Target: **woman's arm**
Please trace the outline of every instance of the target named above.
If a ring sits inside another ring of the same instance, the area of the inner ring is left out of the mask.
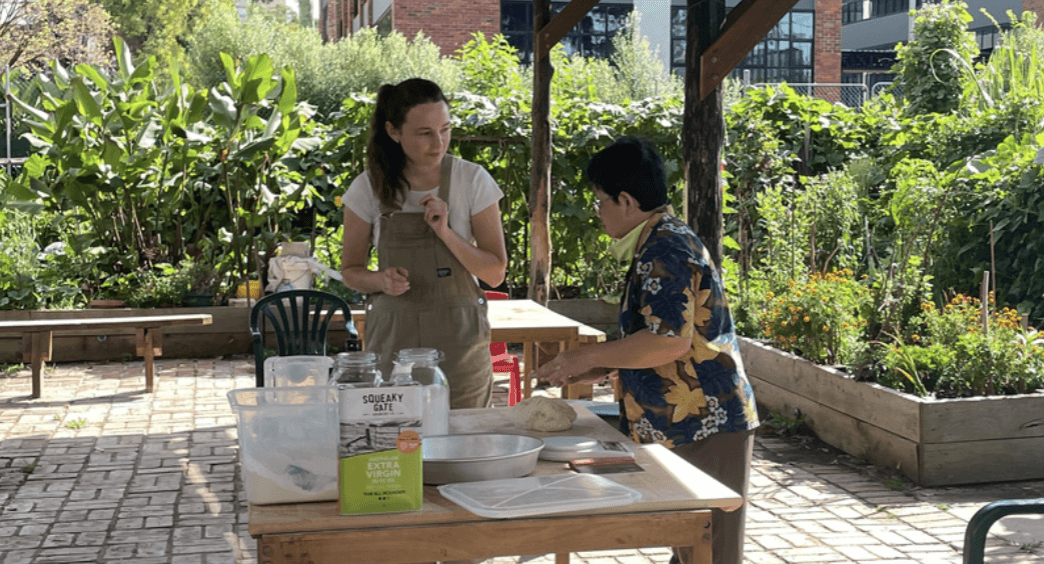
[[[640,331],[617,340],[594,344],[561,353],[533,373],[534,377],[547,381],[553,385],[563,385],[603,378],[605,371],[596,369],[600,368],[615,369],[633,369],[650,368],[663,365],[676,360],[686,354],[691,349],[691,339],[684,337],[672,337],[656,334],[649,331]]]
[[[448,226],[448,207],[445,202],[433,195],[428,195],[420,202],[425,208],[425,219],[439,238],[443,241],[454,256],[470,272],[491,287],[498,287],[504,280],[507,263],[507,256],[502,225],[498,205],[495,203],[471,216],[472,233],[476,241],[476,245],[469,244]]]
[[[372,225],[358,216],[345,204],[343,215],[343,236],[341,270],[344,285],[352,289],[365,293],[383,292],[395,296],[403,294],[409,289],[408,273],[404,268],[396,267],[380,271],[372,271],[368,269],[369,253],[372,230]]]

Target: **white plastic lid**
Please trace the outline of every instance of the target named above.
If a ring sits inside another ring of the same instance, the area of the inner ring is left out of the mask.
[[[448,484],[437,487],[444,497],[477,515],[489,518],[509,518],[578,511],[631,504],[641,499],[641,494],[636,490],[619,484],[604,476],[592,474],[559,474],[555,475]]]
[[[596,458],[615,457],[631,455],[632,451],[625,442],[609,441],[600,441],[589,437],[573,436],[544,437],[545,446],[539,455],[540,459],[552,461],[569,461],[579,458]]]
[[[545,460],[560,461],[567,461],[578,456],[583,452],[592,450],[598,447],[598,441],[592,438],[579,436],[555,436],[544,438],[544,448],[540,454],[540,458]]]

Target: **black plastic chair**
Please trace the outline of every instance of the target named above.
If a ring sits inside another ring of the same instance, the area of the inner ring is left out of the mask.
[[[1044,498],[1037,499],[1013,500],[1001,500],[982,507],[970,520],[966,529],[963,557],[963,564],[983,564],[986,539],[989,530],[996,521],[1006,516],[1030,514],[1044,515]]]
[[[275,334],[275,349],[278,356],[303,355],[326,355],[328,332],[335,314],[341,313],[349,336],[345,347],[351,350],[359,350],[359,337],[353,323],[348,303],[340,297],[327,292],[309,289],[276,292],[262,298],[253,306],[250,317],[250,328],[254,347],[256,383],[258,388],[264,386],[265,334],[264,324],[270,324]]]

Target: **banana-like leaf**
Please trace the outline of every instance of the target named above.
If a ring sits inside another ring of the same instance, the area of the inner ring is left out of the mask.
[[[209,102],[209,106],[215,121],[218,125],[232,131],[236,125],[236,109],[235,102],[229,97],[220,92],[217,88],[213,88],[210,93]]]
[[[207,98],[205,92],[195,92],[189,105],[189,109],[187,115],[187,124],[192,124],[198,122],[203,119],[205,110],[207,107]]]
[[[275,145],[276,139],[273,137],[266,137],[251,142],[244,145],[239,151],[234,154],[233,159],[240,161],[250,160],[259,152],[265,151]]]
[[[98,71],[94,66],[86,64],[78,64],[75,68],[76,72],[82,76],[88,79],[97,86],[97,88],[103,92],[108,92],[109,86],[108,82]]]
[[[285,66],[282,71],[282,89],[279,96],[278,105],[279,111],[288,116],[293,110],[297,99],[297,91],[295,73],[291,67]]]
[[[234,62],[229,54],[222,52],[219,55],[226,74],[227,83],[232,86],[233,90],[237,90],[239,87],[239,76],[236,70]]]
[[[131,75],[135,69],[133,64],[131,52],[122,38],[118,36],[114,36],[114,44],[117,57],[117,62],[120,76],[125,81],[129,81]]]
[[[39,122],[47,122],[51,116],[48,113],[35,107],[28,105],[16,96],[10,94],[9,99],[15,103],[21,110],[31,115]]]
[[[75,103],[81,115],[89,118],[98,125],[101,125],[103,116],[100,107],[84,83],[82,78],[78,77],[72,81],[72,88]]]

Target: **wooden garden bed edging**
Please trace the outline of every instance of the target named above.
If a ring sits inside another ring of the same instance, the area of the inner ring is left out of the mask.
[[[797,413],[805,414],[805,422],[822,440],[854,456],[865,459],[878,466],[896,468],[916,483],[931,486],[1037,479],[1044,479],[1044,393],[1022,395],[951,399],[920,398],[871,383],[856,381],[849,375],[829,367],[821,366],[747,338],[739,338],[747,374],[755,391],[756,401],[771,411],[793,419]]]

